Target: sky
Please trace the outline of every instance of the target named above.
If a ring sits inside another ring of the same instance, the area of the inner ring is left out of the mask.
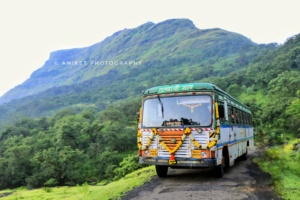
[[[50,53],[57,50],[90,46],[101,41],[116,32],[128,28],[134,28],[147,22],[159,23],[168,19],[185,18],[192,20],[196,27],[200,29],[219,28],[241,34],[259,44],[264,43],[284,43],[287,38],[300,33],[300,23],[299,0],[184,0],[111,0],[107,1],[93,0],[0,0],[0,72],[0,96],[17,85],[21,84],[30,77],[31,73],[41,67],[49,57]]]

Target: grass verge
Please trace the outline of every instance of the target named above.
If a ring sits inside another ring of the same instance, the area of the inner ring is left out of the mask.
[[[127,175],[121,179],[117,181],[104,185],[100,184],[95,186],[91,186],[87,184],[79,185],[81,186],[67,187],[66,186],[62,187],[44,188],[38,189],[28,190],[24,188],[20,188],[15,190],[6,190],[0,191],[0,198],[3,193],[1,200],[20,200],[18,199],[27,200],[54,200],[58,199],[71,200],[89,200],[100,199],[104,200],[113,199],[120,199],[122,195],[126,194],[129,191],[144,184],[146,182],[150,181],[152,177],[156,174],[153,166],[140,169],[132,173]],[[3,194],[9,194],[6,196]]]
[[[272,176],[272,180],[274,183],[276,192],[278,193],[280,197],[284,199],[289,200],[299,199],[300,195],[300,139],[296,139],[291,141],[287,144],[282,147],[274,147],[267,149],[263,156],[254,160],[260,167],[264,171],[268,173]]]

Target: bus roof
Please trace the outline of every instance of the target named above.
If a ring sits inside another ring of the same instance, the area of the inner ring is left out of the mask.
[[[163,94],[169,93],[184,92],[203,91],[212,91],[217,90],[223,93],[226,93],[216,86],[210,83],[186,83],[182,84],[178,84],[159,86],[148,89],[143,93],[144,95]]]

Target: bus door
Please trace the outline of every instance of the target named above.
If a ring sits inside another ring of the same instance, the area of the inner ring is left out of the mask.
[[[228,119],[228,110],[227,101],[225,100],[224,102],[220,102],[219,101],[218,106],[220,121],[220,138],[222,143],[224,144],[228,144],[229,140],[230,141],[229,137],[231,128],[230,123]]]

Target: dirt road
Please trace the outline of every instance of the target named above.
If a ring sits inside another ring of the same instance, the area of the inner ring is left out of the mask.
[[[235,165],[228,169],[222,179],[214,178],[213,169],[195,169],[191,170],[181,169],[170,169],[169,167],[168,177],[162,178],[154,177],[151,182],[147,183],[141,187],[135,189],[122,198],[122,200],[162,200],[160,199],[169,200],[215,200],[240,200],[244,199],[263,200],[277,200],[281,199],[276,196],[268,174],[262,172],[252,160],[257,154],[255,150],[248,150],[249,154],[247,161],[236,161]]]

